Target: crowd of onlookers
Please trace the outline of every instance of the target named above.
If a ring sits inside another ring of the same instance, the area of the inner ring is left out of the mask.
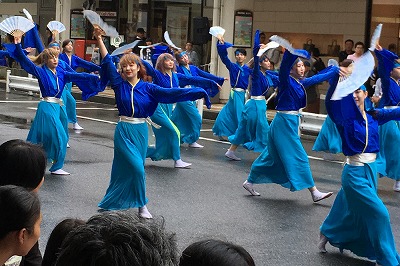
[[[93,216],[86,221],[78,219],[66,219],[62,221],[55,227],[50,235],[42,258],[38,244],[38,239],[40,235],[40,225],[43,218],[39,198],[37,194],[44,181],[44,174],[46,167],[46,156],[41,147],[22,140],[15,139],[5,142],[0,147],[0,265],[41,265],[45,266],[56,265],[94,266],[111,265],[171,265],[194,266],[198,265],[219,266],[229,265],[248,266],[255,265],[252,257],[243,247],[221,240],[207,239],[193,243],[180,254],[178,248],[175,234],[166,230],[163,218],[149,219],[141,218],[135,213],[129,211],[119,211],[101,212]]]

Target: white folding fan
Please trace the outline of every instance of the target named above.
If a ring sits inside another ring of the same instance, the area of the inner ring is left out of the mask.
[[[289,41],[277,35],[274,35],[270,37],[270,40],[276,42],[281,46],[288,50],[288,51],[294,55],[296,55],[305,58],[309,58],[310,56],[308,52],[307,51],[293,48]]]
[[[51,21],[47,24],[47,28],[52,32],[55,32],[60,33],[66,30],[65,25],[58,21],[53,20],[55,21]]]
[[[31,14],[24,8],[23,10],[22,10],[25,15],[27,18],[28,19],[31,21],[33,21],[33,18]]]
[[[263,52],[265,52],[270,49],[276,48],[280,46],[277,42],[273,41],[269,42],[262,50],[261,48],[257,54],[258,58],[259,57],[265,53]]]
[[[95,12],[91,10],[84,10],[83,13],[84,17],[86,17],[95,28],[97,27],[101,29],[103,33],[103,35],[113,37],[119,36],[119,34],[115,28],[109,25],[103,21],[99,15]]]
[[[379,39],[381,34],[382,28],[382,24],[378,24],[371,38],[370,46],[369,49],[370,51],[374,51],[377,43],[379,42]]]
[[[223,27],[217,26],[212,26],[214,27],[210,27],[209,32],[211,35],[218,38],[223,37],[224,33],[225,33],[225,29],[221,28]]]
[[[171,40],[169,36],[169,35],[168,31],[165,31],[164,35],[164,39],[165,39],[168,45],[169,45],[173,48],[178,49],[176,50],[181,50],[181,48],[177,47]]]
[[[124,45],[118,48],[111,53],[111,56],[113,56],[125,53],[126,50],[128,49],[132,49],[137,46],[140,41],[141,40],[135,40],[134,42]]]
[[[0,30],[1,30],[15,37],[20,37],[35,26],[33,22],[26,18],[21,16],[14,16],[8,18],[4,20],[0,23]]]

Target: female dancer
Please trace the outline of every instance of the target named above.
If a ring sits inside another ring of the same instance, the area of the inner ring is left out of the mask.
[[[28,135],[27,140],[36,144],[41,144],[46,152],[48,158],[54,162],[50,169],[51,173],[57,175],[68,175],[70,174],[62,169],[64,163],[66,152],[68,137],[66,128],[67,122],[66,114],[62,109],[62,102],[60,99],[65,83],[72,82],[76,82],[82,91],[82,97],[86,99],[95,93],[100,90],[99,83],[99,77],[85,73],[75,73],[64,71],[58,64],[58,57],[59,53],[54,49],[44,49],[38,58],[38,64],[43,58],[43,67],[36,66],[24,53],[20,44],[21,38],[14,38],[15,48],[11,55],[20,63],[22,68],[29,73],[37,77],[43,99],[39,104],[35,117]]]
[[[299,54],[309,58],[308,52],[303,50],[296,50],[288,46],[284,54],[281,65],[279,75],[279,87],[277,97],[277,113],[271,124],[268,136],[268,142],[267,146],[261,154],[254,162],[247,180],[244,182],[243,187],[253,195],[259,196],[260,194],[254,190],[253,183],[276,183],[292,191],[296,191],[308,188],[311,194],[313,201],[317,202],[331,196],[332,192],[326,193],[322,193],[315,187],[307,155],[301,143],[299,135],[299,109],[306,107],[306,95],[304,87],[308,87],[329,79],[339,71],[339,68],[332,66],[316,75],[309,78],[304,78],[304,64],[298,57]]]
[[[333,154],[337,154],[342,152],[342,141],[339,133],[336,126],[328,114],[324,122],[312,149],[314,151],[320,151]],[[349,66],[354,62],[349,59],[345,59],[339,64],[349,70],[347,71],[351,71],[352,66]],[[324,154],[324,158],[328,158],[330,157]]]
[[[391,121],[384,124],[379,127],[380,145],[380,149],[377,160],[377,169],[380,174],[395,180],[393,189],[397,192],[400,192],[400,160],[398,160],[398,146],[400,143],[400,123],[397,121]],[[378,72],[381,79],[382,96],[379,105],[387,109],[399,108],[400,102],[400,61],[396,55],[389,51],[378,46],[374,51],[378,60]]]
[[[318,246],[321,252],[326,252],[325,246],[328,241],[340,250],[347,249],[359,256],[375,260],[379,265],[392,266],[400,264],[400,258],[397,252],[390,224],[389,213],[377,193],[376,163],[375,162],[376,154],[379,150],[379,143],[378,124],[382,124],[392,119],[400,120],[400,109],[376,109],[370,112],[365,111],[364,101],[368,94],[364,86],[347,96],[337,101],[330,100],[335,86],[331,86],[326,96],[326,105],[328,113],[337,126],[343,142],[343,153],[348,157],[342,173],[342,186],[327,217],[320,228],[321,232],[320,239]],[[336,77],[332,84],[337,84],[338,77]]]
[[[206,92],[200,88],[191,88],[187,89],[175,88],[163,88],[156,85],[142,81],[146,73],[145,69],[139,57],[133,54],[126,54],[120,59],[121,74],[118,73],[103,42],[100,30],[96,29],[95,34],[102,58],[102,77],[110,81],[110,84],[115,93],[120,119],[116,127],[114,139],[114,157],[110,182],[106,194],[98,206],[103,209],[110,210],[116,210],[132,208],[139,208],[139,215],[145,218],[153,218],[146,206],[148,200],[146,197],[146,181],[144,165],[145,161],[148,142],[148,129],[146,123],[146,119],[154,113],[157,108],[159,102],[170,103],[181,101],[193,100],[205,97],[208,108],[211,105]]]
[[[224,155],[231,160],[240,161],[241,159],[234,154],[237,148],[241,143],[247,150],[253,150],[256,152],[262,152],[267,144],[267,135],[269,130],[269,126],[266,115],[267,107],[265,97],[266,92],[272,87],[277,87],[279,82],[277,73],[268,70],[270,67],[270,62],[266,52],[259,58],[257,54],[260,48],[259,35],[259,30],[257,30],[254,39],[254,46],[253,50],[254,62],[254,66],[252,74],[252,81],[250,93],[251,99],[246,102],[241,117],[238,128],[236,130],[235,134],[228,138],[232,145]]]
[[[200,131],[202,123],[202,119],[201,115],[196,107],[194,102],[188,101],[186,102],[181,102],[177,103],[172,113],[171,119],[173,123],[177,126],[181,134],[181,143],[188,143],[190,148],[202,148],[204,147],[196,142],[200,136]],[[189,58],[186,52],[176,51],[175,56],[178,62],[177,72],[187,76],[187,77],[198,76],[212,80],[217,82],[221,87],[224,81],[224,78],[213,75],[207,72],[201,70],[197,67],[189,64]]]
[[[220,37],[217,46],[218,53],[222,61],[225,65],[229,72],[231,87],[232,89],[228,101],[219,113],[213,127],[213,133],[221,139],[224,136],[228,137],[234,134],[239,124],[245,101],[245,92],[248,86],[249,78],[251,70],[244,62],[246,58],[246,50],[242,49],[236,49],[235,53],[236,63],[231,62],[228,57],[227,48],[231,47],[232,44],[224,42],[223,37]]]
[[[151,117],[151,119],[158,125],[162,127],[160,128],[152,127],[156,137],[155,147],[149,147],[147,154],[148,157],[155,161],[159,160],[172,159],[175,161],[174,166],[176,168],[188,168],[192,163],[187,163],[181,160],[180,155],[180,131],[171,120],[172,112],[172,104],[168,104],[160,103],[157,109]],[[178,87],[183,87],[189,85],[193,85],[205,88],[209,91],[211,95],[216,91],[218,91],[218,84],[214,81],[198,77],[189,77],[175,72],[176,68],[173,56],[167,53],[163,53],[158,57],[155,70],[148,62],[141,62],[145,65],[148,75],[152,77],[154,83],[165,88]]]
[[[73,45],[72,40],[68,39],[63,41],[62,46],[63,51],[60,55],[59,58],[70,66],[75,71],[78,67],[82,67],[90,72],[100,71],[100,66],[82,59],[79,57],[73,54]],[[67,111],[68,121],[73,124],[73,129],[78,130],[83,130],[83,128],[78,124],[76,114],[76,101],[72,95],[71,92],[72,87],[72,83],[67,83],[65,89],[64,87],[62,98]]]

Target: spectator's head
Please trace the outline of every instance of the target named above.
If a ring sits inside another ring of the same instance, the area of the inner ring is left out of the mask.
[[[68,53],[72,53],[73,49],[73,41],[71,39],[67,39],[62,42],[62,46],[63,52]]]
[[[304,62],[299,58],[298,58],[293,65],[291,70],[290,73],[292,76],[298,79],[303,78],[305,74],[305,69]]]
[[[235,50],[235,56],[236,60],[239,64],[243,64],[246,58],[247,54],[246,50],[242,48],[239,48]]]
[[[129,53],[124,55],[120,58],[119,67],[119,73],[120,71],[122,77],[127,80],[130,81],[136,77],[140,79],[145,79],[146,75],[146,70],[140,59],[138,55],[131,53]]]
[[[167,266],[177,265],[178,261],[177,252],[177,248],[174,234],[167,233],[164,228],[164,222],[155,219],[149,220],[140,218],[135,214],[130,214],[126,212],[105,212],[94,216],[89,219],[86,224],[78,227],[69,234],[63,243],[56,266],[84,266],[88,265],[97,266],[123,266],[128,265]]]
[[[193,43],[190,41],[188,41],[185,46],[186,51],[192,51],[193,49]]]
[[[308,73],[306,72],[310,71],[311,67],[311,63],[308,61],[304,61],[305,72]]]
[[[254,266],[255,264],[253,259],[249,253],[242,247],[231,243],[219,240],[208,239],[196,242],[187,247],[182,253],[180,260],[179,266],[233,266],[231,265],[240,266]]]
[[[266,34],[263,32],[262,32],[259,34],[259,38],[260,44],[266,44]]]
[[[171,54],[167,53],[163,53],[157,58],[156,65],[156,69],[160,71],[165,74],[168,71],[175,71],[176,69],[174,58]]]
[[[315,57],[320,57],[320,50],[317,48],[313,48],[312,51],[312,55]]]
[[[355,45],[355,54],[357,54],[357,56],[361,56],[364,52],[365,46],[363,42],[357,42]]]
[[[395,54],[397,54],[397,47],[395,43],[391,43],[390,45],[389,43],[388,49],[389,51]]]
[[[12,185],[21,186],[31,190],[37,191],[41,186],[44,180],[44,176],[46,165],[46,158],[44,150],[40,146],[18,139],[10,140],[0,145],[0,186],[7,185]]]
[[[151,38],[147,38],[146,41],[145,39],[146,45],[151,45],[153,42]]]
[[[144,29],[145,28],[137,28],[136,34],[139,38],[143,39],[144,38],[146,33]]]
[[[176,60],[178,61],[179,65],[182,65],[187,66],[189,63],[189,58],[186,52],[187,51],[178,50],[174,52]]]
[[[51,266],[55,265],[62,243],[68,234],[74,229],[81,225],[83,225],[87,222],[79,219],[65,219],[56,226],[51,233],[47,242],[46,249],[43,257],[42,266]]]
[[[14,255],[25,256],[38,240],[40,234],[41,212],[39,199],[36,193],[19,186],[9,185],[0,186],[0,211],[1,215],[0,224],[0,257],[2,257],[6,260]],[[5,261],[0,261],[0,265],[3,265]]]
[[[347,39],[345,42],[345,51],[347,51],[349,53],[353,51],[354,41],[351,39]]]

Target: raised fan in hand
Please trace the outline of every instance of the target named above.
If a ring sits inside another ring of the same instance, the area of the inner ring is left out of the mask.
[[[111,56],[113,56],[125,53],[126,50],[131,49],[132,49],[137,46],[140,41],[141,40],[135,40],[134,42],[124,45],[118,48],[112,52]]]
[[[297,56],[309,59],[310,58],[310,54],[305,50],[298,49],[294,49],[290,43],[285,39],[277,35],[274,35],[270,37],[270,40],[273,41],[277,42],[280,45],[286,49],[291,53],[294,55],[298,55]]]
[[[23,10],[22,10],[25,15],[27,18],[28,19],[31,21],[33,21],[33,19],[32,15],[28,12],[29,11],[24,8]]]
[[[339,100],[348,95],[352,93],[360,87],[366,82],[373,71],[375,63],[374,58],[370,51],[365,52],[354,64],[353,69],[351,75],[342,81],[338,83],[334,92],[332,95],[331,100]]]
[[[221,28],[223,27],[218,26],[214,26],[209,29],[209,33],[213,36],[218,38],[223,37],[224,33],[225,33],[225,29]]]
[[[339,63],[334,59],[333,60],[332,58],[328,60],[328,66],[334,66],[339,67]]]
[[[259,57],[264,54],[264,52],[268,51],[267,50],[279,47],[279,44],[277,42],[273,41],[272,41],[268,43],[264,48],[259,50],[257,54],[258,58]]]
[[[55,32],[60,33],[66,30],[65,26],[60,22],[58,21],[53,20],[55,21],[51,21],[47,24],[47,28],[52,32]]]
[[[369,49],[370,51],[374,51],[376,46],[379,41],[380,36],[381,34],[382,28],[382,24],[378,24],[371,38],[370,46]]]
[[[35,26],[33,22],[26,18],[21,16],[14,16],[8,18],[4,20],[0,23],[0,30],[1,30],[15,37],[20,37]]]
[[[102,31],[102,35],[107,36],[114,37],[119,36],[119,34],[115,28],[109,25],[103,21],[99,15],[95,12],[91,10],[84,10],[83,13],[84,17],[86,17],[95,28],[100,28]]]
[[[177,47],[171,40],[169,36],[169,35],[168,31],[165,31],[164,35],[164,39],[165,39],[168,45],[169,45],[173,48],[178,49],[176,50],[181,50],[181,48]]]

